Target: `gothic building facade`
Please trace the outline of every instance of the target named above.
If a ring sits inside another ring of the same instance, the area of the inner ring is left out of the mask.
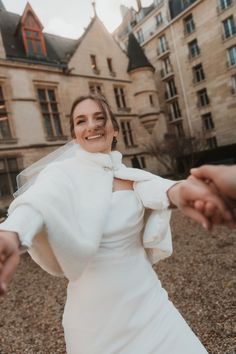
[[[137,0],[137,10],[121,6],[123,21],[113,34],[125,51],[128,47],[128,40],[130,33],[134,34],[149,61],[155,69],[155,80],[160,108],[166,118],[167,129],[180,137],[187,136],[203,136],[208,146],[209,150],[205,152],[206,159],[201,161],[218,163],[223,162],[236,163],[236,0],[154,0],[149,7],[142,7],[141,0]]]
[[[71,104],[76,97],[93,92],[99,92],[107,98],[117,118],[120,128],[120,132],[118,140],[118,149],[123,152],[125,164],[140,168],[154,169],[154,160],[144,153],[144,144],[149,141],[150,123],[152,128],[159,125],[159,106],[154,77],[154,69],[141,50],[137,56],[127,56],[104,26],[95,13],[90,23],[81,38],[74,40],[53,35],[43,32],[43,25],[28,2],[22,15],[8,12],[1,1],[0,6],[0,181],[0,206],[4,207],[8,204],[16,187],[15,178],[18,172],[32,163],[70,140],[69,125],[69,116]],[[162,124],[160,128],[166,130]]]

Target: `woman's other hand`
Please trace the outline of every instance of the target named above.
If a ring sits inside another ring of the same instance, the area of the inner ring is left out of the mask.
[[[20,255],[19,248],[20,244],[19,239],[17,233],[8,231],[0,231],[0,296],[6,293],[7,286],[16,270],[18,264],[20,259]]]
[[[233,218],[231,213],[227,205],[222,197],[217,193],[216,189],[200,180],[192,176],[190,176],[185,180],[176,184],[169,189],[167,193],[170,200],[172,204],[176,206],[183,214],[189,217],[202,225],[205,229],[210,230],[213,224],[223,224],[227,223],[232,222]],[[197,207],[198,203],[202,203],[202,207]]]

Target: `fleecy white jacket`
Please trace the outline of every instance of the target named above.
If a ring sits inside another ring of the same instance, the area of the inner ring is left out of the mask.
[[[79,148],[75,157],[59,162],[52,163],[40,173],[35,183],[25,192],[13,201],[9,209],[9,215],[18,206],[24,204],[30,205],[42,214],[45,226],[43,230],[34,237],[32,246],[29,250],[31,257],[45,270],[51,274],[61,276],[65,276],[72,281],[78,279],[88,263],[96,253],[100,243],[111,201],[113,180],[114,177],[134,181],[134,189],[146,209],[145,214],[145,221],[143,233],[143,245],[152,264],[171,255],[172,251],[171,233],[169,224],[171,211],[167,209],[169,204],[166,191],[176,182],[164,179],[142,170],[125,167],[121,162],[122,156],[117,150],[107,154],[87,152]]]

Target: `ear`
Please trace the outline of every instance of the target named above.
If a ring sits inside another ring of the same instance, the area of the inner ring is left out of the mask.
[[[114,137],[117,137],[119,133],[117,130],[115,131],[114,132]]]

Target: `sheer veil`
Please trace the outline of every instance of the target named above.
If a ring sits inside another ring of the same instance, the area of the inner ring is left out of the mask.
[[[79,144],[74,140],[72,140],[67,143],[61,147],[37,161],[30,166],[25,169],[17,175],[16,179],[17,185],[17,189],[13,196],[16,197],[23,193],[33,184],[37,177],[40,172],[51,163],[64,160],[75,156],[76,152],[79,148]]]

